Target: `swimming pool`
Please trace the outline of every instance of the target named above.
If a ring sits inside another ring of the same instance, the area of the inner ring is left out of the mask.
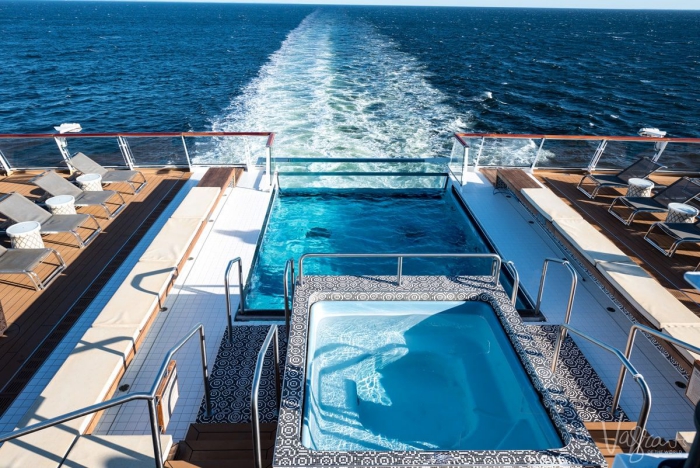
[[[323,301],[312,304],[310,311],[302,445],[313,450],[545,450],[564,446],[558,434],[490,305],[480,301]]]
[[[444,190],[284,190],[273,201],[263,237],[259,245],[246,288],[246,305],[248,309],[283,309],[283,274],[285,263],[290,258],[297,260],[304,254],[314,252],[343,253],[486,253],[491,251],[476,228],[455,201],[451,193]],[[307,266],[309,274],[390,274],[395,271],[395,260],[341,259],[310,261]],[[488,261],[456,259],[408,259],[404,265],[404,274],[463,274],[469,271],[487,271]]]
[[[508,293],[489,276],[405,276],[399,284],[394,275],[378,277],[307,275],[295,290],[273,463],[274,467],[323,466],[327,467],[488,466],[550,465],[555,466],[603,466],[604,460],[570,402],[562,397],[561,385],[551,372],[547,356],[538,346],[510,301]],[[473,360],[463,351],[468,347],[472,352],[498,356],[493,361]],[[349,309],[359,313],[327,328],[323,321],[344,317]],[[379,328],[380,322],[397,320],[390,331]],[[492,408],[504,405],[506,415],[491,415]],[[402,346],[407,343],[418,344],[415,352]],[[497,430],[483,438],[467,436]],[[329,366],[316,366],[312,360],[318,358],[319,365],[324,359]],[[511,431],[499,429],[499,418]],[[478,374],[481,380],[473,381],[470,374]],[[457,315],[473,315],[463,320]],[[408,424],[418,419],[419,425]]]

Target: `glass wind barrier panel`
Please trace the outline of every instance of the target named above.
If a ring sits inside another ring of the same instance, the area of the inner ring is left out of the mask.
[[[52,138],[2,138],[0,141],[0,150],[8,163],[12,169],[35,168],[66,168],[63,158],[54,139]]]
[[[596,170],[604,170],[608,169],[615,170],[620,170],[630,165],[641,158],[646,157],[652,159],[656,152],[656,142],[634,141],[608,141],[605,149],[596,167]]]
[[[192,165],[257,165],[264,166],[267,152],[266,150],[267,136],[222,136],[218,137],[185,137]]]
[[[492,138],[488,138],[484,140],[483,148],[481,148],[481,140],[470,140],[472,144],[469,151],[468,164],[471,166],[495,166],[518,167],[531,167],[539,148],[540,140],[528,139]]]
[[[132,137],[124,138],[128,145],[133,161],[135,167],[164,166],[188,167],[187,158],[181,137]]]
[[[691,172],[695,173],[700,172],[700,143],[681,143],[669,142],[657,162],[666,166],[662,171],[668,171]]]
[[[64,139],[66,140],[69,153],[72,156],[80,152],[92,159],[99,164],[106,167],[126,167],[127,165],[118,144],[118,139],[114,137],[91,138],[87,137],[69,137]]]
[[[458,139],[454,138],[451,152],[450,157],[449,165],[449,169],[452,173],[460,182],[460,183],[464,183],[463,175],[465,160],[465,155],[466,149]]]
[[[562,139],[563,140],[550,139],[546,139],[537,158],[536,168],[562,168],[583,169],[587,168],[595,154],[601,140],[596,140]]]

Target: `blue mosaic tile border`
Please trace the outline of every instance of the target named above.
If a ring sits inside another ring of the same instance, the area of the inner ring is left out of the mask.
[[[575,408],[568,399],[562,397],[563,387],[559,380],[550,370],[549,361],[521,320],[504,290],[490,282],[490,277],[449,277],[420,276],[404,277],[401,285],[397,285],[394,277],[307,276],[295,291],[278,429],[272,466],[286,467],[331,466],[415,466],[474,465],[509,466],[522,464],[535,465],[545,464],[554,465],[605,466],[605,461],[584,426]],[[565,444],[564,448],[538,451],[530,450],[508,451],[485,450],[475,451],[370,451],[354,452],[309,450],[301,444],[302,410],[304,395],[309,308],[315,302],[324,300],[341,301],[348,300],[359,301],[441,301],[481,301],[489,303],[495,311],[512,344],[561,437]]]

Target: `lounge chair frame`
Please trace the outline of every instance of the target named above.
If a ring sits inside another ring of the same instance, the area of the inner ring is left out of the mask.
[[[137,194],[146,186],[147,181],[142,172],[129,170],[111,170],[102,166],[81,152],[72,156],[68,162],[71,167],[78,172],[85,174],[92,173],[98,174],[102,176],[102,184],[106,185],[110,184],[125,183],[129,185],[132,190],[132,196]],[[136,180],[137,175],[141,180]],[[134,184],[139,184],[138,189]]]
[[[683,177],[661,191],[652,197],[616,197],[608,208],[608,212],[626,225],[630,225],[633,221],[636,215],[640,213],[652,213],[656,212],[661,213],[668,211],[668,204],[673,202],[686,203],[700,195],[700,180]],[[613,210],[617,205],[626,207],[632,211],[626,219]]]
[[[643,238],[656,249],[668,257],[672,257],[680,245],[686,243],[695,243],[700,244],[700,222],[692,223],[670,223],[659,222],[653,223]],[[654,229],[659,230],[665,235],[672,239],[671,245],[666,249],[653,240],[650,236]],[[685,235],[679,235],[678,231],[687,231]]]
[[[51,170],[45,172],[29,181],[53,196],[64,195],[72,195],[75,199],[74,205],[77,207],[100,206],[105,212],[108,219],[112,219],[118,215],[126,206],[126,202],[120,193],[116,191],[108,190],[100,192],[87,192],[83,191]],[[111,203],[107,200],[114,196],[118,196],[122,203]],[[114,211],[110,211],[108,204],[118,205]],[[90,198],[97,198],[91,202]]]
[[[61,272],[65,270],[66,264],[59,252],[54,249],[47,248],[43,249],[6,249],[0,245],[0,275],[24,275],[28,277],[37,291],[45,289]],[[34,270],[36,266],[42,263],[49,264],[45,261],[50,255],[54,256],[57,262],[56,267],[42,280]],[[18,268],[9,268],[3,265],[8,256],[24,256],[23,266]]]
[[[73,235],[78,243],[79,248],[84,248],[103,230],[93,215],[89,214],[63,215],[53,215],[35,204],[19,193],[14,192],[0,197],[0,213],[17,223],[25,221],[38,221],[41,225],[40,235],[45,235],[69,233]],[[77,219],[78,216],[84,220],[90,219],[95,226],[94,228],[84,225],[83,221],[78,222],[73,229],[52,229],[50,225],[52,220],[71,219]],[[28,216],[22,218],[3,211],[2,204],[7,202],[10,198],[14,200],[16,204],[22,205],[23,213]],[[85,240],[77,231],[78,228],[95,229]],[[48,225],[43,224],[48,222]]]
[[[646,178],[655,171],[666,167],[653,161],[647,157],[642,157],[629,166],[616,174],[609,174],[611,175],[601,174],[597,175],[589,174],[584,175],[577,185],[577,189],[586,195],[588,198],[593,199],[597,196],[599,190],[604,187],[616,187],[627,186],[630,178]],[[584,188],[583,184],[586,179],[590,179],[595,185],[594,189],[590,193]]]

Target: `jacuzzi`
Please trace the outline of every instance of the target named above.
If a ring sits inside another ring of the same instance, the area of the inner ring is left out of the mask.
[[[603,466],[604,460],[570,403],[562,397],[560,384],[555,379],[541,350],[537,349],[504,290],[482,277],[404,277],[400,286],[386,277],[307,276],[295,293],[273,466],[436,466],[441,465],[542,466],[546,465]]]

